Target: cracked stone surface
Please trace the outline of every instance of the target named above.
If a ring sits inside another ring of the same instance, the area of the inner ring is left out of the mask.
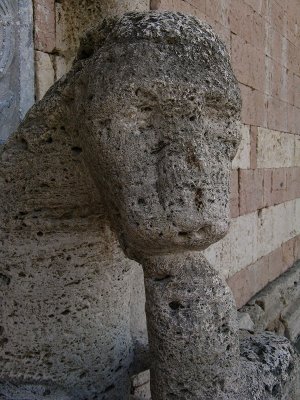
[[[229,180],[232,161],[241,138],[237,126],[241,106],[239,89],[231,69],[226,49],[208,25],[181,13],[131,13],[106,21],[85,36],[71,72],[52,87],[43,99],[32,108],[18,130],[2,148],[0,166],[0,222],[1,264],[0,396],[6,400],[43,398],[117,400],[128,400],[136,346],[145,342],[145,323],[141,305],[135,303],[136,293],[142,293],[140,268],[142,264],[145,273],[146,309],[150,347],[152,400],[167,399],[250,399],[249,390],[239,387],[240,358],[235,305],[227,285],[196,250],[202,250],[225,235],[229,225]],[[257,399],[270,399],[261,391]]]

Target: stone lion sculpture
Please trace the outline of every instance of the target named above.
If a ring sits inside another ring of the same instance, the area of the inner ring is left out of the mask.
[[[0,168],[1,317],[0,362],[0,397],[6,399],[97,399],[124,400],[129,398],[129,376],[134,357],[132,295],[138,274],[133,274],[142,264],[145,278],[147,323],[151,358],[151,399],[261,399],[281,398],[293,381],[294,353],[287,340],[264,337],[264,350],[267,355],[270,340],[277,343],[279,352],[269,364],[258,357],[253,345],[240,357],[235,305],[229,287],[198,251],[225,236],[229,225],[229,180],[232,161],[240,140],[238,125],[241,104],[239,88],[231,69],[228,54],[223,44],[209,26],[193,17],[171,12],[161,13],[127,13],[119,19],[108,20],[87,34],[83,40],[71,72],[54,85],[42,100],[32,108],[17,131],[2,149]],[[265,366],[276,362],[281,364],[277,374],[269,367],[267,383],[261,376]]]

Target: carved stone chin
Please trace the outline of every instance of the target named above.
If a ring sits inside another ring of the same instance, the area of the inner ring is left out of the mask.
[[[265,399],[265,389],[258,385],[254,392],[239,386],[240,359],[235,307],[231,292],[224,281],[199,253],[190,251],[202,250],[225,235],[229,224],[229,184],[231,164],[241,138],[237,126],[241,105],[239,89],[231,68],[225,47],[209,26],[194,18],[177,13],[127,13],[120,18],[107,21],[86,36],[70,73],[51,88],[42,101],[33,107],[18,130],[3,148],[0,161],[0,302],[2,310],[0,337],[0,397],[6,400],[35,400],[37,394],[49,399],[128,400],[130,391],[129,372],[134,362],[134,344],[142,330],[132,308],[132,293],[137,270],[142,265],[145,273],[146,311],[150,349],[152,400],[212,400]],[[272,384],[285,385],[275,377]],[[263,370],[252,366],[251,372]]]

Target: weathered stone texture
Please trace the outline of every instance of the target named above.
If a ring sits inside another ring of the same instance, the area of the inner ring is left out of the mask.
[[[238,124],[240,109],[240,94],[225,47],[209,26],[183,14],[131,13],[106,21],[88,33],[82,43],[72,70],[48,91],[43,100],[33,107],[18,130],[1,150],[0,200],[1,286],[1,313],[0,394],[7,400],[38,396],[41,392],[45,398],[123,400],[130,396],[130,380],[137,346],[146,349],[144,320],[137,326],[137,315],[142,315],[141,304],[134,303],[140,282],[134,275],[141,277],[136,261],[142,265],[145,273],[146,309],[151,361],[152,399],[234,400],[256,398],[267,399],[277,384],[279,393],[289,390],[288,370],[296,359],[286,340],[265,338],[253,339],[244,352],[248,361],[243,361],[239,356],[236,313],[232,295],[225,282],[200,253],[189,253],[195,250],[202,250],[226,234],[230,220],[229,192],[231,167],[240,139]],[[279,344],[277,377],[271,367],[272,342]],[[241,360],[243,367],[240,374],[254,378],[254,385],[238,385]],[[262,361],[256,349],[259,341],[263,343],[266,360]],[[250,219],[248,233],[257,226]],[[254,261],[249,250],[245,256]]]
[[[249,400],[256,399],[272,400],[274,399],[283,400],[298,399],[300,393],[299,356],[291,344],[286,338],[278,336],[270,332],[266,332],[259,335],[255,335],[247,337],[241,340],[241,383],[242,389],[238,399],[245,399]],[[242,393],[244,388],[244,394]]]
[[[54,396],[51,389],[61,387],[67,397],[79,399],[90,398],[127,399],[130,390],[129,372],[134,356],[134,345],[144,333],[144,322],[137,329],[135,320],[130,318],[130,310],[141,316],[140,306],[132,305],[132,285],[134,262],[126,258],[109,226],[110,220],[125,251],[132,256],[136,253],[203,248],[226,233],[229,218],[228,189],[231,160],[235,154],[239,136],[236,126],[239,104],[239,96],[224,48],[209,28],[195,20],[171,14],[162,15],[132,14],[110,22],[87,36],[80,49],[78,60],[70,74],[51,89],[40,103],[33,108],[17,132],[4,147],[1,154],[1,238],[2,332],[1,367],[2,395],[8,398],[31,394],[44,388],[46,396]],[[191,64],[187,57],[196,57],[190,68],[189,85],[182,81],[182,69]],[[171,48],[161,32],[160,24],[170,27]],[[174,70],[174,51],[184,51],[184,56]],[[181,160],[177,176],[172,175],[172,167],[178,155]],[[204,66],[215,62],[214,74],[207,72]],[[185,37],[178,28],[181,21],[187,25]],[[207,119],[204,128],[198,121],[203,115]],[[144,52],[154,57],[152,64],[148,62]],[[222,109],[215,106],[223,101],[228,105]],[[222,85],[219,92],[212,90],[217,83]],[[161,125],[164,118],[169,119],[163,130]],[[177,195],[171,193],[177,181]],[[17,381],[17,387],[7,385]]]
[[[196,253],[184,254],[178,255],[153,257],[143,261],[145,273],[146,303],[146,310],[150,349],[152,353],[151,374],[151,393],[153,399],[163,400],[168,398],[181,399],[230,399],[238,394],[239,357],[236,312],[232,295],[224,281],[202,256]],[[162,276],[157,275],[158,270]]]
[[[187,23],[187,32],[184,36],[171,19],[165,22],[170,25],[172,46],[164,43],[165,37],[149,18],[150,31],[146,31],[148,21],[142,22],[139,31],[128,21],[129,34],[125,29],[111,32],[109,40],[124,34],[124,39],[115,42],[114,48],[104,45],[98,57],[109,62],[96,65],[95,79],[89,80],[87,71],[87,97],[91,99],[88,106],[81,111],[85,116],[85,128],[92,133],[84,138],[86,151],[90,154],[95,141],[106,147],[106,153],[99,159],[88,161],[100,163],[103,173],[94,176],[109,198],[111,210],[118,209],[118,215],[110,210],[117,231],[124,233],[120,239],[129,253],[131,248],[145,252],[151,246],[159,252],[165,246],[170,251],[177,251],[202,247],[223,236],[228,229],[229,215],[228,199],[231,160],[235,155],[239,138],[236,122],[239,93],[226,56],[226,50],[208,27],[199,25],[191,17]],[[91,42],[101,42],[102,31],[87,35],[78,56],[86,57],[91,51]],[[101,115],[100,127],[95,126],[93,115]],[[127,165],[128,159],[130,163],[128,170],[118,171],[118,164]],[[137,43],[124,49],[123,40],[134,42],[138,39]],[[149,137],[150,144],[151,150],[146,149],[144,137]],[[115,185],[109,185],[108,176],[115,176]],[[184,70],[188,85],[182,82],[182,70]],[[147,171],[143,171],[135,165],[148,165]],[[153,62],[149,65],[145,53],[151,55]],[[186,57],[178,57],[179,51],[185,51]],[[208,52],[209,41],[213,41],[213,48]],[[141,148],[142,152],[135,154],[134,148]],[[219,104],[216,115],[211,111]],[[130,204],[132,212],[128,214],[127,209]],[[214,68],[204,68],[213,63]],[[189,33],[196,29],[195,36]],[[165,71],[160,71],[163,62]],[[111,62],[118,58],[118,63]],[[130,137],[132,131],[137,133]]]
[[[66,131],[62,121],[58,122],[49,104],[55,97],[54,93],[48,99],[48,106],[44,103],[33,109],[19,132],[3,149],[1,167],[2,178],[1,203],[5,205],[1,215],[1,261],[1,318],[2,324],[1,381],[18,381],[20,385],[29,382],[44,386],[44,391],[52,393],[52,385],[64,387],[72,398],[79,399],[109,391],[111,398],[119,399],[125,396],[129,386],[127,371],[132,361],[133,348],[130,332],[130,304],[132,262],[125,259],[113,235],[103,220],[98,194],[83,164],[81,150]],[[63,111],[55,101],[54,106]],[[5,385],[1,390],[7,393]]]
[[[151,370],[152,398],[157,399],[170,397],[205,398],[224,395],[235,389],[238,355],[234,332],[235,314],[231,296],[215,273],[211,276],[200,255],[193,260],[183,255],[176,265],[177,256],[166,255],[162,260],[151,255],[201,249],[223,236],[227,229],[229,216],[228,197],[230,163],[236,152],[239,136],[236,123],[239,109],[239,94],[229,64],[225,48],[208,27],[192,18],[167,13],[123,19],[124,26],[112,29],[107,25],[109,36],[96,57],[110,62],[97,64],[96,79],[87,86],[87,98],[91,99],[85,112],[85,126],[90,135],[85,137],[85,151],[92,155],[95,142],[106,149],[105,154],[91,156],[88,162],[95,179],[106,193],[105,200],[109,205],[108,212],[126,253],[141,263],[146,274],[146,310],[150,349],[153,359]],[[96,30],[88,34],[79,51],[79,57],[85,57],[93,51],[92,43],[102,45],[104,32]],[[202,309],[202,298],[213,282],[227,300],[217,312],[212,293],[207,296],[207,308]],[[202,266],[208,281],[203,282],[203,290],[190,285],[192,280],[199,283],[197,263]],[[214,346],[207,348],[209,333],[220,336],[211,342]],[[228,343],[214,352],[213,347],[226,338]],[[201,335],[196,334],[203,318],[206,320]],[[183,290],[190,286],[191,293],[185,300]],[[95,123],[93,115],[101,115],[101,121]],[[101,176],[94,168],[95,163],[101,167]],[[166,275],[175,277],[166,281],[163,287],[163,279]],[[145,55],[151,54],[152,64]],[[182,70],[187,84],[182,81]],[[183,269],[185,262],[191,267]],[[184,342],[188,346],[183,353]],[[179,30],[181,23],[186,29]],[[127,166],[121,171],[119,165]],[[175,367],[173,358],[178,360]],[[174,334],[178,339],[174,344]],[[225,359],[228,367],[224,368]],[[117,59],[119,64],[111,61]]]

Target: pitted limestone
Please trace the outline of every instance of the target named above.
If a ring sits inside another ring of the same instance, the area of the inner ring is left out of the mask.
[[[199,253],[189,252],[205,248],[225,235],[229,225],[229,180],[231,166],[240,138],[237,126],[241,104],[238,86],[231,69],[226,49],[210,28],[196,19],[178,13],[130,13],[106,22],[86,36],[71,72],[51,89],[40,103],[33,107],[20,127],[1,152],[0,173],[1,312],[0,393],[6,400],[22,397],[34,399],[41,389],[49,399],[57,393],[64,399],[127,400],[130,387],[129,374],[134,357],[134,342],[137,337],[144,334],[144,323],[134,328],[131,316],[133,275],[139,266],[125,255],[141,263],[145,273],[150,350],[154,362],[151,367],[152,399],[212,399],[233,400],[247,397],[238,386],[239,358],[236,312],[231,294],[226,284]],[[143,315],[139,307],[133,307],[136,313]]]

